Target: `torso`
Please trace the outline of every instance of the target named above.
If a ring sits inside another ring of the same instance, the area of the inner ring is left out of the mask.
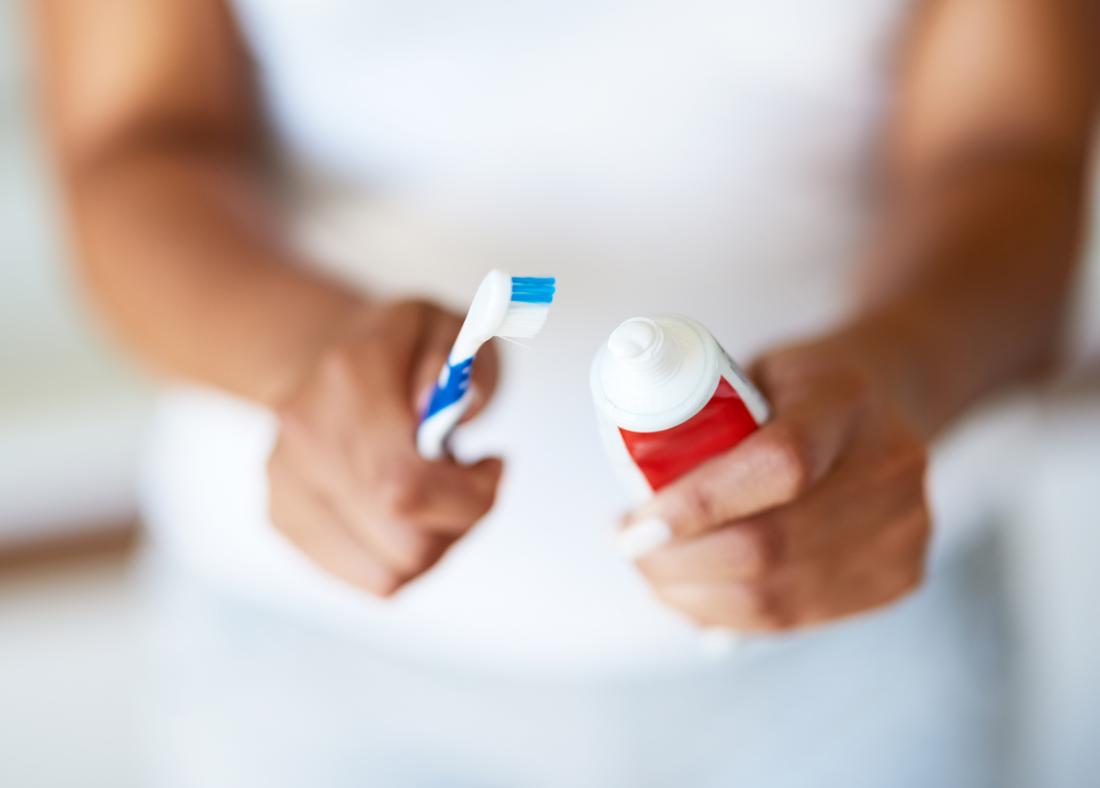
[[[652,312],[682,312],[706,324],[734,356],[746,360],[765,344],[817,329],[844,312],[847,273],[858,252],[885,79],[904,4],[899,0],[855,0],[847,3],[759,2],[402,2],[323,0],[295,13],[276,0],[239,0],[236,4],[294,185],[296,236],[323,266],[372,292],[425,294],[461,308],[488,267],[559,277],[559,296],[547,328],[530,349],[505,347],[505,379],[493,408],[460,437],[461,453],[502,452],[509,465],[495,511],[431,573],[390,602],[380,603],[350,591],[314,570],[273,532],[264,519],[263,460],[274,431],[269,415],[211,392],[181,390],[167,397],[154,445],[149,516],[165,540],[206,571],[331,618],[352,629],[457,658],[559,666],[695,659],[694,628],[652,600],[640,579],[611,548],[610,533],[626,502],[601,453],[586,386],[591,353],[613,326],[625,317]]]

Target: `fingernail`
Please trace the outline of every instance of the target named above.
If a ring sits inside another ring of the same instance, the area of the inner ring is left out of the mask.
[[[651,518],[633,523],[619,532],[616,537],[616,545],[619,551],[629,558],[637,559],[668,542],[671,537],[671,530],[667,523],[655,518]]]

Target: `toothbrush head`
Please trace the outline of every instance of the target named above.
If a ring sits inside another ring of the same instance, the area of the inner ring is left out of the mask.
[[[511,277],[511,291],[509,303],[502,320],[494,333],[498,336],[514,338],[531,338],[538,334],[547,320],[549,309],[555,294],[555,279],[551,277]]]
[[[497,268],[488,273],[481,283],[469,308],[466,319],[452,352],[452,361],[472,356],[480,345],[494,336],[510,338],[530,338],[535,336],[545,324],[555,291],[555,279],[551,277],[513,277]]]

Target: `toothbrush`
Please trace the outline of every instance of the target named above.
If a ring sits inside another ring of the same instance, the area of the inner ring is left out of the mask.
[[[448,439],[472,401],[470,377],[474,357],[481,346],[494,336],[506,338],[532,338],[541,330],[546,321],[555,292],[555,279],[551,277],[513,277],[495,268],[481,282],[434,388],[417,430],[417,448],[422,457],[429,460],[441,459],[447,452]]]

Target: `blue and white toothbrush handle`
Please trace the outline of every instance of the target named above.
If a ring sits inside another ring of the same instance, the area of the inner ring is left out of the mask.
[[[423,458],[429,460],[439,460],[447,455],[450,436],[472,403],[474,393],[471,385],[470,376],[474,356],[456,362],[446,362],[437,380],[417,431],[417,448]]]

